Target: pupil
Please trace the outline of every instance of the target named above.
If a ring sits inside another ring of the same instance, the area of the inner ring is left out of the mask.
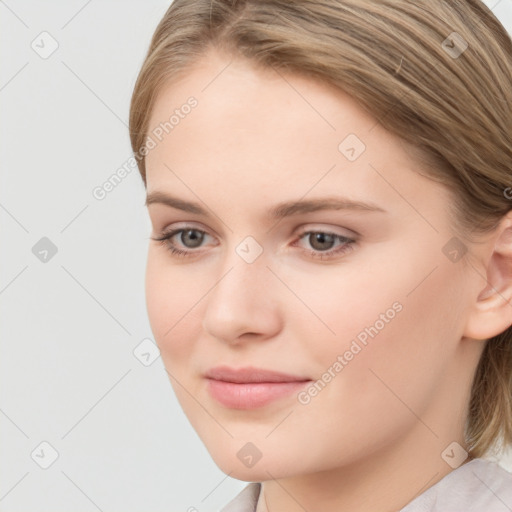
[[[314,243],[310,243],[314,248],[318,250],[325,249],[329,249],[332,244],[334,240],[333,235],[322,233],[315,233],[317,234],[313,234],[313,237]],[[320,244],[320,247],[315,247],[317,240]],[[330,246],[328,247],[323,246],[321,245],[326,243]]]
[[[184,232],[183,232],[181,237],[184,244],[185,245],[191,247],[196,247],[200,245],[204,235],[202,234],[198,236],[196,230],[188,230]],[[191,240],[192,244],[190,245],[184,241],[184,236],[189,238]],[[196,233],[196,235],[193,234]]]

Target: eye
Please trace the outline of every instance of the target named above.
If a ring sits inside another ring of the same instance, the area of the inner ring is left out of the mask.
[[[314,258],[327,259],[341,255],[353,249],[353,245],[356,240],[335,233],[322,231],[314,231],[310,230],[302,233],[297,241],[292,244],[295,248],[299,242],[305,238],[313,249],[303,249],[303,251]],[[154,240],[159,242],[176,257],[191,257],[200,253],[194,250],[201,246],[206,237],[209,236],[206,232],[192,227],[174,229],[168,233],[164,233],[159,237],[150,237]],[[180,244],[189,250],[180,249],[172,239],[176,237]],[[332,249],[337,240],[340,244],[337,248]]]
[[[159,242],[163,245],[174,255],[181,257],[189,256],[193,252],[198,252],[196,251],[192,251],[179,249],[171,240],[177,235],[180,234],[179,238],[182,244],[190,249],[194,249],[200,246],[204,239],[208,234],[205,232],[196,228],[179,228],[171,231],[167,233],[163,233],[160,237],[152,237],[152,239]]]
[[[356,241],[353,239],[335,233],[322,231],[310,231],[302,232],[299,241],[305,238],[313,249],[304,249],[311,256],[315,258],[326,259],[333,257],[339,256],[354,249],[353,245]],[[341,244],[335,249],[331,249],[337,240]]]

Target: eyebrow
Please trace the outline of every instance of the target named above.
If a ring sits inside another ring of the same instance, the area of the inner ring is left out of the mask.
[[[349,210],[365,212],[388,212],[375,204],[352,200],[346,198],[335,196],[329,196],[323,198],[307,200],[286,201],[273,206],[268,210],[267,215],[269,219],[280,219],[294,215],[307,213],[324,210]],[[208,211],[199,204],[187,201],[167,194],[159,191],[154,191],[147,194],[146,201],[146,206],[153,204],[161,204],[190,213],[199,215],[208,216]]]

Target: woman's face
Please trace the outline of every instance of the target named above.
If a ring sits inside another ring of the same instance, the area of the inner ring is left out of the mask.
[[[149,134],[157,144],[146,157],[148,205],[154,239],[179,229],[167,242],[150,241],[146,277],[146,295],[149,320],[171,382],[182,408],[220,469],[241,480],[262,480],[338,468],[392,450],[420,453],[429,450],[438,456],[452,440],[453,424],[458,430],[465,396],[460,390],[470,383],[470,367],[479,355],[473,345],[461,343],[470,302],[484,283],[458,260],[464,249],[454,241],[448,218],[449,194],[441,186],[416,173],[404,145],[346,95],[320,82],[271,70],[255,70],[249,63],[212,53],[182,79],[162,91],[152,113]],[[249,367],[286,373],[303,382],[291,384],[212,384],[205,374],[219,366],[237,369]],[[180,201],[173,206],[164,202],[165,195]],[[172,254],[171,245],[187,254]]]

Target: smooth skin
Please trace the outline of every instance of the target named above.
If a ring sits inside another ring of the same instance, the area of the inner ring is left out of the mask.
[[[512,295],[512,217],[505,217],[498,228],[474,244],[464,241],[469,253],[454,263],[442,250],[454,236],[448,210],[452,197],[445,188],[415,171],[416,165],[404,143],[387,131],[348,95],[319,81],[270,69],[255,69],[250,62],[212,50],[182,78],[162,89],[151,116],[150,129],[160,125],[192,95],[199,102],[147,156],[147,192],[168,194],[204,208],[207,214],[191,213],[157,202],[148,203],[153,239],[174,229],[186,229],[165,242],[150,240],[146,276],[147,309],[152,330],[175,393],[187,417],[220,469],[235,479],[264,482],[257,511],[349,510],[355,512],[396,511],[453,470],[440,456],[452,441],[464,446],[463,428],[471,383],[485,340],[505,330],[512,322],[509,300]],[[254,410],[226,408],[208,394],[204,371],[222,364],[236,368],[254,366],[318,380],[349,347],[356,336],[378,320],[397,300],[403,307],[308,404],[301,404],[295,393]],[[277,203],[331,197],[371,203],[385,211],[334,209],[294,214],[276,221],[268,217],[269,210]],[[349,134],[355,134],[367,148],[352,162],[338,148]],[[250,235],[264,251],[250,264],[237,253],[236,247]],[[251,468],[244,465],[236,453],[250,441],[263,455]],[[174,256],[168,248],[171,243],[189,256]],[[307,232],[333,233],[340,236],[319,238]]]

